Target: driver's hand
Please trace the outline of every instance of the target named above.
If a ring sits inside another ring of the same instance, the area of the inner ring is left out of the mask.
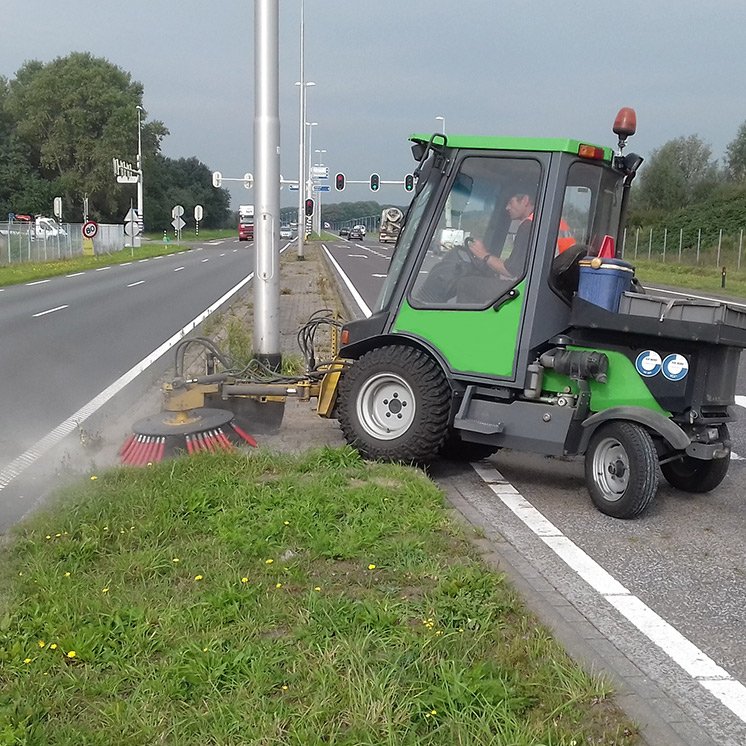
[[[471,238],[467,242],[467,246],[469,250],[477,259],[484,260],[489,253],[487,248],[481,239],[475,238]]]

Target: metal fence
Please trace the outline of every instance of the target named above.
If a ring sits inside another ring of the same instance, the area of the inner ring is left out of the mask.
[[[744,245],[744,228],[735,232],[728,232],[723,229],[680,227],[669,228],[629,227],[623,232],[621,256],[629,261],[644,259],[666,263],[677,263],[697,266],[726,267],[740,271],[742,266]]]
[[[61,224],[62,232],[52,235],[45,233],[38,234],[32,224],[0,222],[0,266],[24,262],[41,262],[71,258],[83,254],[82,224]],[[99,224],[97,234],[93,241],[94,253],[98,255],[120,251],[125,245],[124,227],[120,224]]]

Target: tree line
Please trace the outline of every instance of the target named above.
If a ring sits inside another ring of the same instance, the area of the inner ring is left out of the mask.
[[[143,86],[126,72],[103,58],[96,58],[87,53],[74,53],[45,64],[38,61],[27,61],[11,80],[0,76],[0,221],[9,213],[51,214],[54,197],[62,197],[63,221],[82,221],[84,199],[88,197],[88,217],[104,223],[120,223],[136,199],[136,185],[118,184],[113,171],[113,157],[135,165],[138,146],[138,110],[140,106],[145,230],[153,231],[169,230],[173,205],[182,204],[189,216],[197,203],[204,207],[203,227],[221,227],[229,223],[229,191],[212,187],[210,169],[196,158],[171,159],[161,154],[161,142],[170,132],[160,120],[145,121],[147,114],[142,106]]]

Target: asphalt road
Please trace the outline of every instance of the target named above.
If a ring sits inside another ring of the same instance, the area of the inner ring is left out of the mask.
[[[562,596],[576,626],[587,625],[599,639],[600,650],[613,644],[617,659],[623,660],[630,680],[639,683],[640,700],[657,701],[655,717],[669,718],[682,743],[746,745],[746,540],[746,503],[743,486],[746,470],[746,411],[736,405],[737,421],[730,426],[734,453],[726,480],[712,494],[692,495],[673,490],[662,478],[658,496],[648,512],[636,521],[609,519],[594,508],[585,488],[582,460],[561,460],[508,451],[500,452],[485,463],[511,486],[506,499],[496,499],[490,476],[481,477],[468,466],[454,478],[452,468],[439,476],[455,485],[465,506],[498,541],[508,541],[535,574]],[[386,273],[391,248],[366,239],[363,243],[341,239],[328,243],[328,251],[368,307],[373,306]],[[746,405],[746,361],[742,355],[736,390],[739,402]],[[571,549],[571,565],[564,565],[546,536]]]
[[[25,510],[18,504],[19,480],[40,456],[52,432],[57,440],[96,406],[89,404],[124,376],[133,377],[150,363],[158,370],[157,357],[154,353],[225,294],[249,277],[254,268],[254,246],[236,240],[206,243],[180,253],[87,271],[27,284],[7,287],[0,291],[0,337],[3,347],[0,356],[0,378],[3,382],[3,405],[0,409],[0,529],[5,528]],[[170,355],[161,364],[162,369],[173,360]]]

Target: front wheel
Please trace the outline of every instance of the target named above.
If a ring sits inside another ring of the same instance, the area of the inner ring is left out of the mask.
[[[598,428],[591,438],[585,458],[585,473],[587,486],[592,500],[598,510],[613,517],[627,519],[639,516],[646,510],[656,493],[658,484],[658,465],[656,451],[651,437],[644,428],[634,423],[623,421],[607,422]]]
[[[348,443],[358,449],[365,458],[380,460],[425,463],[433,459],[439,452],[447,431],[451,395],[450,388],[441,367],[422,350],[403,346],[385,346],[366,353],[345,372],[340,381],[338,403],[338,421]]]

